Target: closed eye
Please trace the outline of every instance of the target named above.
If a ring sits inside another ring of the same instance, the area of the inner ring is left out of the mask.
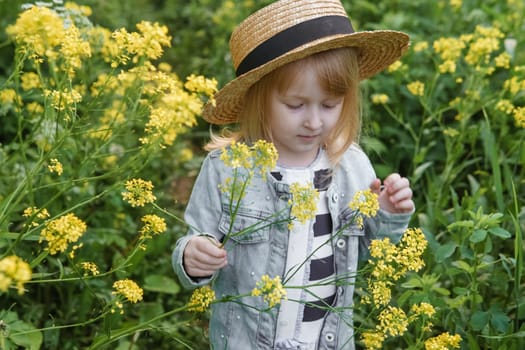
[[[301,108],[304,104],[300,103],[302,104],[286,104],[286,105],[289,109],[296,110]]]

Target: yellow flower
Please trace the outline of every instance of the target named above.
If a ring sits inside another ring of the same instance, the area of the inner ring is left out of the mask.
[[[195,312],[203,312],[207,310],[210,304],[214,302],[216,298],[214,290],[209,286],[204,286],[197,289],[193,292],[187,305],[188,307],[188,311]]]
[[[430,304],[425,302],[423,302],[419,304],[414,304],[411,309],[411,310],[414,314],[418,316],[420,315],[424,315],[428,317],[433,317],[436,311],[434,307]]]
[[[503,112],[507,114],[512,114],[515,108],[515,107],[510,100],[506,99],[501,99],[503,100],[498,101],[496,105],[496,109]]]
[[[421,229],[419,228],[408,228],[404,233],[399,244],[398,253],[396,257],[396,261],[400,266],[403,273],[406,271],[418,271],[425,265],[423,259],[421,257],[426,248],[428,243]]]
[[[371,297],[366,297],[364,301],[368,304],[372,304],[376,306],[386,306],[390,302],[391,298],[391,288],[393,284],[390,282],[382,280],[369,279],[368,284],[368,288],[370,291]]]
[[[111,293],[113,294],[122,296],[130,302],[134,304],[143,299],[143,291],[133,280],[125,279],[114,282],[113,287],[114,291]]]
[[[262,296],[264,301],[269,304],[267,305],[271,308],[280,303],[282,299],[286,299],[286,291],[282,285],[280,277],[276,276],[272,279],[267,275],[263,275],[260,281],[256,282],[256,287],[252,290],[251,295],[254,296]]]
[[[141,218],[142,222],[144,222],[144,225],[140,231],[140,239],[150,238],[154,235],[159,234],[165,231],[167,227],[164,219],[156,215],[152,214],[153,215],[146,215]]]
[[[423,83],[419,81],[415,81],[411,83],[410,82],[407,86],[407,90],[408,88],[409,92],[416,96],[423,96],[425,87],[424,83]]]
[[[129,203],[132,207],[141,206],[141,207],[148,203],[153,203],[156,199],[152,192],[153,184],[149,181],[138,178],[126,181],[125,187],[127,191],[122,193],[123,199]]]
[[[0,103],[8,105],[15,104],[19,105],[22,101],[20,97],[16,92],[14,89],[2,89],[4,90],[0,90]]]
[[[319,197],[319,192],[314,188],[313,184],[309,183],[305,185],[302,185],[298,183],[292,183],[290,186],[290,190],[292,197],[288,202],[291,206],[290,214],[292,219],[294,219],[304,224],[309,220],[314,219],[317,212],[317,201]]]
[[[171,38],[168,34],[168,28],[157,23],[152,23],[147,21],[143,21],[135,25],[140,32],[135,32],[129,33],[125,28],[121,28],[112,33],[112,37],[116,45],[111,48],[107,46],[108,54],[111,50],[112,62],[112,67],[116,67],[119,64],[126,64],[133,55],[133,62],[138,62],[138,57],[145,57],[149,59],[157,59],[161,57],[163,53],[163,47],[171,47]]]
[[[380,332],[367,331],[362,334],[361,339],[362,342],[365,347],[366,350],[378,350],[382,349],[382,346],[385,339],[385,335]]]
[[[372,98],[372,103],[375,104],[384,104],[388,103],[389,99],[388,95],[384,94],[373,94],[371,98]]]
[[[69,1],[64,3],[64,7],[69,10],[76,12],[78,12],[87,17],[92,15],[92,11],[91,7],[87,6],[79,5],[73,2],[69,2]]]
[[[387,70],[389,71],[387,72],[392,72],[396,71],[400,69],[402,65],[401,61],[398,60],[390,65]]]
[[[10,255],[0,260],[0,292],[6,292],[11,284],[15,284],[19,294],[24,294],[24,283],[31,280],[32,273],[29,264],[24,261],[20,258],[14,255]]]
[[[507,91],[513,96],[517,95],[520,91],[525,89],[525,81],[521,81],[517,79],[519,78],[515,76],[503,82],[503,88]]]
[[[37,74],[33,72],[24,72],[21,76],[21,86],[23,90],[28,91],[26,90],[36,89],[41,87],[41,83],[38,74]]]
[[[393,336],[399,336],[403,335],[406,331],[408,326],[408,319],[404,311],[397,307],[389,306],[382,311],[378,316],[379,323],[377,327],[381,330],[383,334]]]
[[[73,89],[69,91],[65,89],[63,91],[53,90],[44,90],[44,96],[50,97],[51,101],[51,106],[57,110],[61,111],[70,108],[74,108],[75,104],[82,100],[82,95]]]
[[[511,55],[506,52],[504,52],[494,58],[496,67],[500,67],[505,69],[509,69],[510,67]]]
[[[57,173],[59,176],[62,175],[63,171],[63,167],[61,163],[56,159],[51,159],[50,161],[50,165],[48,165],[48,168],[51,173]]]
[[[30,218],[35,219],[33,218],[41,219],[41,220],[49,218],[51,216],[50,215],[46,208],[40,209],[36,207],[29,207],[24,210],[24,211],[22,215],[23,217]],[[35,221],[32,221],[29,225],[35,227],[39,225],[39,223]]]
[[[219,189],[224,193],[230,196],[230,203],[239,203],[246,193],[246,187],[251,181],[256,171],[265,180],[268,172],[276,166],[277,157],[277,152],[273,144],[263,140],[259,140],[251,146],[241,142],[234,142],[228,147],[223,147],[220,158],[226,166],[230,167],[234,170],[233,177],[226,179],[224,183],[219,184]]]
[[[525,107],[518,107],[513,111],[516,126],[518,127],[525,128]]]
[[[267,172],[275,168],[277,163],[278,155],[277,151],[274,145],[264,140],[257,140],[251,148],[252,150],[253,164],[255,169],[258,169],[260,174],[264,177]]]
[[[417,42],[414,46],[413,50],[415,51],[413,52],[420,52],[425,50],[428,49],[429,45],[428,42],[424,41],[420,41],[422,42]]]
[[[451,348],[460,348],[461,336],[457,334],[451,336],[447,331],[435,337],[427,339],[425,342],[425,350],[447,350]]]
[[[86,276],[88,273],[89,272],[94,276],[99,275],[100,273],[96,264],[92,262],[83,262],[80,264],[82,268],[83,270],[84,268],[85,272],[84,276]]]
[[[362,227],[363,223],[363,217],[374,217],[379,209],[378,195],[373,192],[369,189],[357,191],[352,200],[349,204],[349,208],[358,211],[359,215],[357,218],[357,224]]]
[[[462,4],[462,0],[450,0],[450,6],[455,10],[459,10],[461,8]]]
[[[226,166],[230,167],[234,169],[239,168],[252,169],[252,161],[250,149],[248,145],[244,143],[237,142],[231,144],[230,148],[224,148],[221,154],[220,158]]]
[[[438,40],[434,41],[433,46],[434,50],[440,57],[444,61],[450,60],[451,61],[456,61],[462,56],[462,51],[466,46],[463,40],[455,38],[439,38]]]
[[[208,79],[203,76],[197,76],[193,74],[187,77],[187,80],[184,86],[188,91],[195,92],[203,93],[207,96],[212,98],[216,91],[217,93],[217,85],[218,83],[216,79]]]
[[[45,224],[45,228],[41,231],[39,243],[44,240],[48,242],[47,250],[53,255],[59,252],[64,252],[67,248],[69,243],[77,242],[80,237],[84,234],[87,229],[86,223],[71,213],[50,221]]]
[[[50,8],[35,6],[32,7],[20,14],[15,24],[7,27],[6,31],[14,40],[24,52],[28,52],[33,60],[38,63],[42,63],[45,58],[55,62],[59,61],[56,67],[67,73],[69,77],[73,77],[76,69],[80,68],[82,59],[91,55],[91,49],[89,43],[83,39],[77,27],[71,22],[66,25],[61,17]]]

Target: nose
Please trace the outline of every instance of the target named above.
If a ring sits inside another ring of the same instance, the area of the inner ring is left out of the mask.
[[[316,130],[322,127],[322,119],[320,111],[316,108],[312,108],[309,112],[305,120],[304,125],[307,128],[312,130]]]

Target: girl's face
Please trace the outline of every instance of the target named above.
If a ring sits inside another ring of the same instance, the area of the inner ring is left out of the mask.
[[[308,166],[316,157],[319,149],[325,142],[327,137],[335,126],[341,114],[343,103],[343,96],[336,96],[330,95],[322,89],[315,69],[304,69],[292,83],[285,92],[279,92],[276,88],[271,91],[270,96],[269,120],[273,142],[279,154],[278,162],[280,165],[301,167]]]

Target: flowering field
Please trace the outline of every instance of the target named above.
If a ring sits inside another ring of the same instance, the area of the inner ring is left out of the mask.
[[[201,0],[188,2],[133,0],[121,4],[98,0],[38,2],[39,6],[22,6],[24,1],[0,1],[0,275],[0,349],[206,349],[208,304],[257,297],[270,313],[285,295],[280,278],[263,276],[250,295],[217,300],[209,287],[193,292],[182,290],[171,268],[171,252],[177,238],[187,229],[180,217],[202,158],[209,127],[198,117],[203,103],[233,74],[226,44],[231,29],[247,14],[270,1],[233,1]],[[372,159],[379,177],[397,170],[412,181],[417,210],[402,242],[373,241],[370,259],[357,274],[355,318],[357,346],[364,349],[494,349],[517,350],[525,348],[525,280],[523,269],[525,210],[525,3],[521,0],[393,0],[385,1],[343,0],[357,30],[388,28],[406,31],[411,37],[411,47],[405,56],[386,71],[362,84],[364,127],[360,142]],[[361,216],[373,215],[372,198],[365,194],[351,206]],[[292,200],[289,216],[279,222],[302,219],[307,203],[298,212]],[[232,204],[243,197],[235,181],[223,187],[232,193]],[[242,166],[234,156],[226,160],[228,166]],[[256,160],[260,153],[246,153]]]

